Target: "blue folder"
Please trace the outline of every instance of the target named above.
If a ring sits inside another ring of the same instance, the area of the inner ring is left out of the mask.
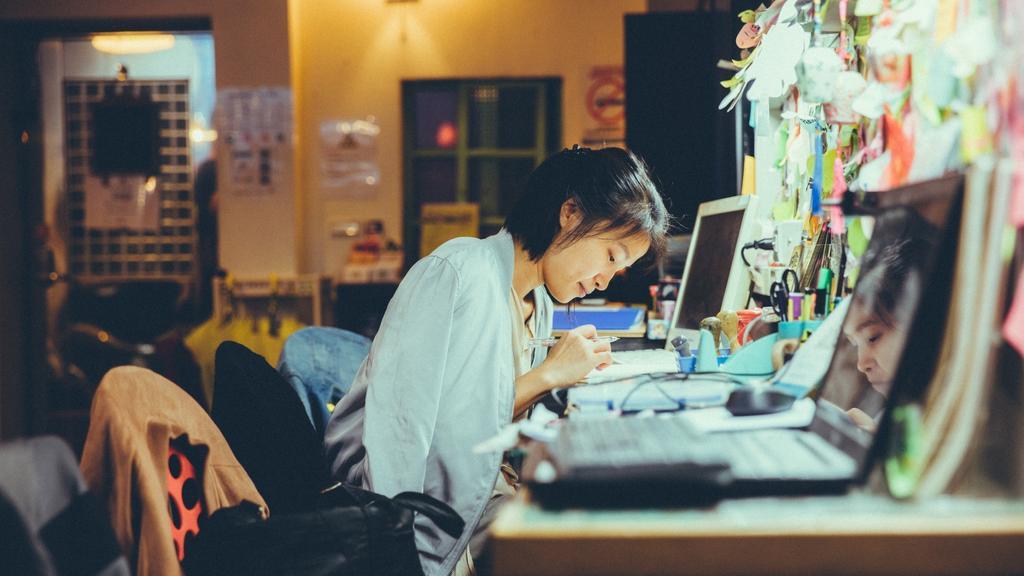
[[[625,331],[634,330],[642,322],[644,312],[643,308],[635,308],[631,307],[588,309],[578,307],[569,313],[565,308],[558,308],[554,311],[553,320],[553,331],[566,331],[582,325],[594,324],[599,332],[608,331]]]

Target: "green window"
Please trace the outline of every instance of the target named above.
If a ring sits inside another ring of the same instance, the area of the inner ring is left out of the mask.
[[[536,79],[512,79],[428,80],[403,82],[404,238],[407,266],[418,260],[420,239],[420,206],[425,203],[474,202],[480,205],[480,237],[499,231],[508,211],[520,197],[530,172],[546,158],[561,148],[561,78]]]

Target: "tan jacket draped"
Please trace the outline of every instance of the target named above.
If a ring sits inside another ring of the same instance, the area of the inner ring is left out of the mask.
[[[126,556],[138,576],[182,574],[172,537],[167,488],[169,441],[187,434],[189,444],[206,451],[205,464],[201,466],[202,502],[206,514],[248,500],[266,508],[266,504],[233,454],[220,431],[206,413],[191,397],[172,382],[147,369],[126,366],[113,369],[104,377],[96,392],[91,409],[91,418],[81,464],[82,473],[88,485],[107,506],[115,533]]]

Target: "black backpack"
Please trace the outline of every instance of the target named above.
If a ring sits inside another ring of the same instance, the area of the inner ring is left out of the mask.
[[[269,519],[257,505],[249,502],[219,510],[201,522],[198,536],[188,546],[183,566],[189,576],[241,574],[246,576],[277,575],[303,576],[350,575],[402,575],[423,574],[414,542],[413,522],[416,512],[429,517],[437,527],[457,539],[464,529],[464,521],[450,506],[422,493],[406,492],[390,498],[356,487],[342,484],[331,485],[321,443],[294,390],[266,360],[239,343],[223,342],[216,353],[214,398],[212,416],[239,461],[270,508]]]
[[[413,523],[414,513],[426,514],[439,527],[455,538],[463,531],[463,520],[450,507],[424,494],[409,492],[399,494],[391,499],[355,487],[339,484],[323,493],[319,507],[308,511],[274,515],[265,520],[258,506],[250,502],[219,510],[206,520],[190,549],[184,565],[187,576],[217,576],[239,574],[247,576],[305,576],[350,575],[401,576],[423,574],[414,542]]]

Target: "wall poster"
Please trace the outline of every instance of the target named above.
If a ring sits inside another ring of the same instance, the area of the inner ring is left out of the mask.
[[[84,184],[85,206],[84,223],[87,228],[108,229],[159,230],[160,196],[157,190],[155,177],[146,178],[142,175],[112,175],[105,178],[89,174],[85,178]]]
[[[322,121],[320,127],[320,180],[321,190],[325,197],[340,198],[369,199],[376,196],[380,180],[380,169],[378,161],[378,136],[381,129],[372,115],[362,119],[349,118]]]
[[[218,129],[228,156],[227,162],[222,164],[228,171],[227,179],[232,195],[253,195],[272,194],[282,186],[289,186],[286,181],[288,154],[292,141],[292,97],[290,88],[276,87],[270,88],[221,90],[218,94],[216,117]]]

